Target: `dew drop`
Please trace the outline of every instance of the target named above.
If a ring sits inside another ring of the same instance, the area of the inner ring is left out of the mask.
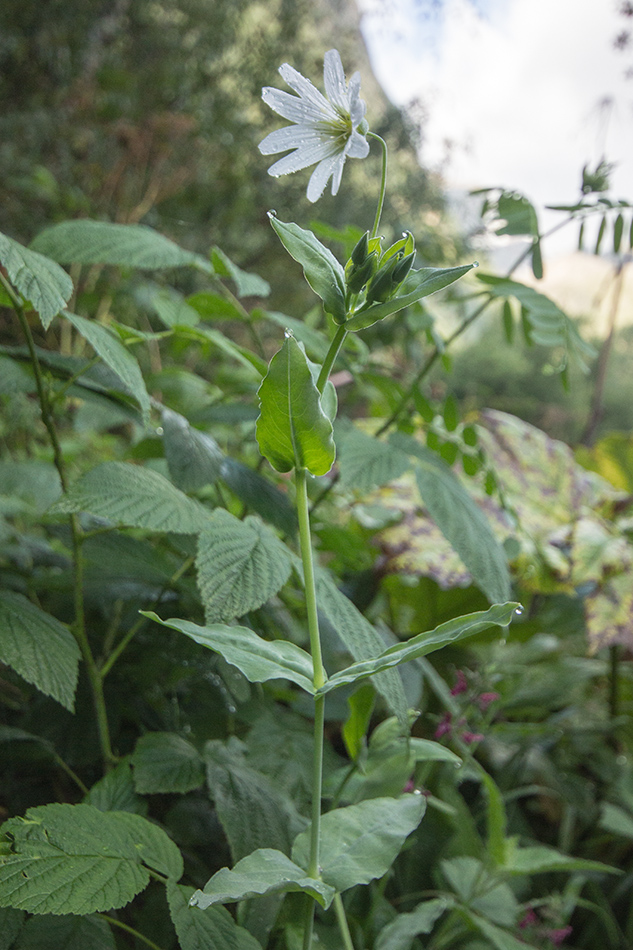
[[[197,895],[193,895],[190,899],[189,902],[189,906],[193,907],[198,906],[199,903],[199,899],[195,896]]]
[[[420,789],[416,788],[413,790],[413,794],[419,796],[423,795],[422,794],[422,792]]]
[[[155,431],[156,431],[156,435],[160,437],[161,436],[163,435],[164,431],[162,426],[158,426]]]
[[[515,610],[515,615],[520,616],[524,613],[524,609],[522,605],[519,605]]]
[[[472,268],[478,268],[480,266],[478,261],[474,261],[472,266],[474,267]]]
[[[461,769],[463,763],[461,762],[456,762],[454,763],[453,764],[455,769],[457,770]]]
[[[267,212],[269,218],[276,217],[277,217],[277,213],[276,210],[272,209],[271,210]]]
[[[293,335],[292,331],[288,328],[287,327],[284,331],[284,338],[289,339],[293,337]]]

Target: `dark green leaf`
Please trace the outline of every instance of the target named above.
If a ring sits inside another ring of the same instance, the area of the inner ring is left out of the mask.
[[[149,423],[150,401],[138,362],[128,348],[123,345],[115,334],[106,327],[98,323],[73,314],[65,310],[63,315],[89,343],[97,354],[112,370],[119,377],[125,388],[138,402],[142,410],[144,423]]]
[[[42,692],[54,698],[70,711],[74,710],[75,694],[80,654],[78,645],[69,630],[56,619],[33,604],[20,594],[5,590],[0,593],[0,660],[13,668],[28,682],[33,684]]]
[[[350,710],[349,718],[345,721],[342,731],[342,735],[348,755],[353,762],[357,760],[364,746],[366,736],[375,704],[375,692],[372,684],[366,683],[357,689],[348,699]]]
[[[339,462],[341,488],[345,490],[351,489],[366,493],[399,477],[409,468],[411,464],[406,454],[352,426],[346,426],[337,432],[337,447]]]
[[[144,528],[155,531],[185,534],[197,534],[204,526],[209,516],[208,510],[178,490],[165,478],[151,469],[121,462],[105,462],[92,469],[71,486],[70,491],[49,509],[49,514],[64,514],[83,511],[105,518],[114,523]]]
[[[420,934],[426,934],[430,933],[435,923],[445,910],[449,909],[452,903],[446,898],[438,898],[419,904],[413,912],[400,914],[380,931],[375,946],[375,950],[410,950],[414,938]]]
[[[127,811],[143,815],[147,812],[147,803],[137,795],[134,786],[129,758],[126,758],[91,787],[83,802],[105,812],[116,811],[114,812]]]
[[[179,849],[163,829],[156,824],[137,814],[129,812],[107,813],[116,817],[119,827],[127,829],[136,851],[144,864],[161,874],[175,881],[179,880],[184,870],[183,859]]]
[[[152,732],[139,737],[132,758],[134,786],[140,794],[171,793],[185,793],[195,789],[202,785],[204,778],[202,759],[196,748],[183,737],[175,733]]]
[[[600,252],[601,246],[606,229],[607,219],[606,213],[602,218],[599,228],[594,251],[594,254],[598,255]]]
[[[199,535],[196,562],[199,586],[207,623],[229,621],[261,606],[277,593],[286,582],[290,574],[292,563],[289,551],[273,532],[256,517],[250,516],[241,521],[223,509],[216,509],[211,516],[209,523]]]
[[[72,915],[57,916],[43,915],[29,919],[23,929],[15,950],[89,950],[116,950],[116,943],[110,927],[106,921],[96,916],[81,917]]]
[[[337,323],[343,323],[346,317],[344,269],[329,250],[321,244],[312,232],[301,228],[293,223],[282,223],[274,215],[269,214],[272,226],[288,252],[303,268],[304,274],[309,285],[322,300],[326,312],[332,315]]]
[[[554,849],[540,845],[520,848],[510,848],[504,864],[504,871],[509,874],[528,875],[558,871],[595,871],[613,873],[621,873],[620,869],[595,861],[566,855]]]
[[[24,912],[20,910],[16,910],[12,908],[0,908],[0,950],[9,950],[13,944],[24,923]]]
[[[516,603],[496,604],[487,611],[470,614],[442,624],[432,631],[419,634],[405,642],[394,645],[373,659],[355,663],[344,670],[333,675],[319,691],[324,693],[396,666],[411,659],[425,656],[447,644],[457,642],[485,629],[493,625],[504,626],[509,624],[516,609],[520,606]]]
[[[180,631],[198,643],[222,655],[226,661],[240,670],[250,682],[261,682],[277,679],[286,679],[297,684],[310,693],[314,693],[312,661],[310,655],[288,640],[266,641],[249,628],[219,624],[201,627],[189,621],[172,619],[163,621],[153,612],[141,612],[146,616],[160,624]]]
[[[620,252],[621,243],[624,227],[624,220],[622,214],[618,214],[614,223],[613,248],[616,254]]]
[[[543,265],[540,240],[536,239],[533,244],[531,257],[532,265],[532,269],[534,276],[537,280],[541,280],[543,277]]]
[[[216,903],[227,903],[267,894],[301,891],[309,894],[325,908],[329,907],[335,893],[334,889],[322,881],[310,878],[306,872],[282,853],[272,849],[259,849],[237,863],[233,870],[226,868],[221,869],[208,881],[203,890],[197,890],[191,900],[193,905],[205,909]]]
[[[421,794],[407,794],[397,798],[375,798],[329,812],[321,817],[320,863],[323,880],[340,892],[359,884],[366,884],[386,873],[399,853],[406,839],[419,824],[426,810],[426,799]],[[310,828],[297,837],[292,850],[292,860],[301,865],[307,865],[310,845]]]
[[[256,471],[233,459],[225,458],[221,468],[221,477],[226,484],[245,505],[286,535],[295,535],[297,528],[296,513],[287,496]]]
[[[503,301],[502,317],[505,335],[508,343],[512,344],[514,337],[514,320],[510,301],[507,299]]]
[[[191,907],[189,903],[194,892],[192,888],[178,885],[169,880],[167,884],[167,896],[171,918],[175,928],[181,950],[261,950],[260,944],[248,931],[237,925],[228,911],[221,907],[214,907],[203,911],[196,907]]]
[[[51,259],[24,247],[12,239],[0,233],[0,262],[6,269],[9,279],[25,300],[29,301],[38,313],[44,328],[48,328],[53,318],[65,307],[73,293],[73,284],[68,274]]]
[[[203,258],[183,249],[159,233],[144,225],[120,224],[85,219],[61,222],[42,231],[31,244],[32,249],[60,263],[104,264],[145,269],[169,268],[195,264],[202,265],[208,270],[210,266]]]
[[[335,452],[331,423],[322,407],[320,394],[316,386],[303,348],[292,336],[288,336],[281,348],[271,361],[267,374],[258,390],[261,406],[261,410],[257,425],[257,435],[260,451],[277,471],[287,472],[295,468],[305,468],[314,475],[325,475],[334,462]]]
[[[457,403],[453,395],[449,394],[445,401],[443,413],[444,422],[447,430],[451,432],[455,431],[459,422],[459,417]]]
[[[161,420],[163,429],[164,449],[170,476],[176,486],[184,491],[195,491],[209,484],[213,484],[220,475],[224,455],[213,438],[191,426],[185,417],[166,408],[162,410]]]

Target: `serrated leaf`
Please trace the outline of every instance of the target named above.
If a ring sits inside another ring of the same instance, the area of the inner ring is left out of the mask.
[[[195,264],[203,265],[206,270],[210,268],[204,258],[183,249],[166,237],[146,226],[133,224],[120,224],[86,219],[61,222],[40,232],[31,244],[32,249],[46,255],[59,263],[103,264],[144,269],[155,269],[176,267]]]
[[[150,469],[122,462],[104,462],[89,471],[70,487],[69,492],[49,509],[49,514],[65,514],[84,511],[105,518],[114,523],[158,531],[185,534],[197,534],[205,524],[209,516],[207,509],[188,497],[157,472]]]
[[[373,659],[355,663],[332,676],[318,692],[324,693],[394,667],[409,660],[424,656],[440,648],[448,643],[454,643],[464,639],[493,625],[504,626],[510,623],[513,614],[520,605],[516,603],[496,604],[487,611],[470,614],[442,624],[432,631],[419,634],[405,642],[394,645]]]
[[[306,821],[299,816],[291,800],[266,777],[251,768],[227,746],[218,741],[212,741],[206,744],[204,755],[207,765],[208,784],[218,816],[230,845],[233,861],[237,862],[255,850],[263,848],[272,848],[289,856],[295,835],[305,827]]]
[[[475,264],[451,268],[422,268],[416,271],[412,271],[407,281],[408,286],[415,278],[418,284],[413,290],[382,303],[372,304],[366,309],[359,309],[345,324],[347,331],[358,331],[369,327],[381,320],[401,310],[423,298],[437,292],[453,283],[474,268]]]
[[[54,698],[70,711],[74,711],[74,704],[80,654],[78,645],[68,628],[33,604],[20,594],[5,590],[0,592],[0,660],[14,669],[28,682],[33,684],[42,692]]]
[[[261,945],[248,931],[236,924],[230,913],[222,907],[213,907],[203,911],[196,907],[191,907],[189,902],[194,892],[193,888],[175,884],[169,880],[167,884],[167,897],[171,919],[175,928],[181,950],[257,950],[261,950]]]
[[[115,939],[107,922],[96,916],[81,917],[72,915],[59,916],[43,915],[29,919],[21,932],[15,950],[88,950],[116,950]]]
[[[437,898],[420,904],[412,912],[400,914],[382,929],[378,935],[375,946],[375,950],[410,950],[414,938],[420,934],[428,934],[444,911],[452,906],[452,902],[445,898]]]
[[[297,684],[310,693],[314,693],[312,660],[309,654],[289,641],[266,641],[249,628],[217,624],[201,627],[189,621],[172,619],[162,621],[155,613],[142,611],[143,615],[163,625],[180,631],[198,643],[221,654],[227,662],[239,669],[250,682],[261,682],[277,679],[286,679]]]
[[[331,252],[321,244],[312,232],[301,228],[293,223],[285,223],[278,220],[273,214],[268,215],[272,226],[288,252],[303,268],[304,274],[309,285],[322,300],[324,308],[339,324],[345,321],[346,314],[344,269]]]
[[[221,477],[237,498],[284,534],[291,536],[295,535],[297,530],[297,518],[295,510],[287,496],[263,476],[234,459],[224,458],[221,469]]]
[[[156,824],[137,814],[129,812],[120,812],[115,814],[120,827],[127,827],[131,838],[134,842],[135,848],[144,864],[163,875],[175,881],[179,880],[184,870],[183,859],[179,849],[163,829]]]
[[[394,798],[375,798],[329,812],[321,817],[320,869],[323,880],[340,892],[359,884],[366,884],[386,873],[399,853],[406,839],[418,826],[426,810],[426,800],[423,795],[409,794]],[[310,828],[297,837],[292,850],[292,858],[298,864],[305,866],[308,862],[310,846]]]
[[[224,456],[218,445],[212,437],[192,427],[185,417],[164,407],[161,414],[163,431],[164,449],[170,476],[176,486],[184,491],[195,491],[209,484],[214,484],[220,474]]]
[[[11,840],[13,852],[0,860],[0,906],[11,906],[36,914],[88,914],[124,906],[149,883],[149,873],[142,863],[138,835],[132,834],[125,819],[138,817],[123,813],[105,813],[87,804],[72,805],[56,803],[29,809],[24,819],[14,818],[4,823],[1,832]]]
[[[272,849],[260,849],[247,856],[236,864],[233,870],[226,868],[221,869],[208,881],[203,890],[197,890],[192,897],[192,904],[203,909],[218,903],[227,903],[267,894],[302,891],[309,894],[325,908],[329,907],[335,893],[334,889],[321,880],[310,878],[305,871],[280,852]]]
[[[260,451],[278,472],[287,472],[295,468],[305,468],[314,475],[325,475],[330,469],[336,456],[331,423],[322,407],[320,394],[315,384],[303,347],[292,336],[288,336],[280,349],[270,362],[267,374],[258,391],[261,408],[256,430]]]
[[[183,737],[176,733],[152,732],[139,737],[131,759],[133,770],[133,779],[136,790],[142,794],[173,793],[185,793],[195,789],[202,785],[204,778],[202,759],[197,749]]]
[[[98,355],[120,379],[124,387],[139,403],[143,416],[144,423],[148,425],[150,410],[150,400],[138,362],[131,352],[122,344],[117,336],[104,326],[94,321],[89,320],[65,310],[63,315],[90,344]]]
[[[267,297],[270,293],[270,286],[267,281],[255,274],[246,272],[233,263],[227,255],[215,245],[212,250],[212,263],[216,272],[221,275],[230,277],[235,283],[238,297],[256,296],[261,297]]]
[[[457,553],[491,603],[501,603],[508,600],[510,592],[510,582],[506,556],[501,545],[494,535],[484,514],[464,488],[450,468],[433,452],[410,437],[398,433],[390,439],[393,445],[403,451],[407,451],[418,460],[415,470],[416,480],[421,497],[432,519]]]
[[[411,465],[408,456],[389,445],[353,427],[345,427],[339,439],[337,429],[337,447],[340,476],[340,487],[345,490],[352,489],[365,493],[400,477]]]
[[[28,249],[0,232],[0,264],[5,267],[10,281],[23,297],[30,302],[39,315],[44,328],[48,329],[53,318],[65,307],[73,293],[73,284],[71,279],[61,267],[47,256]]]
[[[241,521],[223,509],[217,509],[211,516],[208,524],[199,535],[196,562],[198,584],[208,623],[232,620],[260,607],[279,591],[289,578],[292,563],[288,550],[275,534],[256,517],[250,516]]]
[[[384,642],[376,630],[347,597],[337,587],[330,577],[321,570],[316,576],[318,609],[327,619],[355,660],[367,660],[382,653],[384,649]],[[401,678],[396,670],[376,677],[373,684],[383,697],[389,708],[402,722],[406,722],[408,706]]]
[[[91,805],[103,812],[114,811],[118,812],[127,811],[143,815],[147,813],[147,803],[136,794],[133,781],[130,761],[127,757],[91,787],[89,791],[84,798],[83,803]]]

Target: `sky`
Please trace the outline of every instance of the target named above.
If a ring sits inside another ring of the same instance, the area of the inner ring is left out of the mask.
[[[615,163],[612,197],[633,200],[633,79],[625,79],[626,68],[633,65],[633,49],[622,54],[613,49],[613,40],[629,22],[617,15],[621,0],[445,0],[434,4],[428,0],[357,0],[362,13],[362,28],[376,77],[394,103],[401,105],[419,99],[423,117],[422,164],[442,170],[449,191],[498,185],[523,192],[541,209],[546,204],[572,203],[578,196],[582,166],[587,162],[595,165],[603,156]],[[569,229],[556,237],[549,252],[563,253],[575,245],[575,232]],[[557,220],[552,213],[542,213],[545,228]]]

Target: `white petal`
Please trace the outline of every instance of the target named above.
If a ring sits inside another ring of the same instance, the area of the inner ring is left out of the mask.
[[[268,169],[268,173],[275,177],[286,174],[289,174],[336,155],[340,154],[340,149],[333,146],[331,142],[324,142],[317,145],[300,148],[278,160]]]
[[[331,193],[334,197],[338,192],[341,181],[343,169],[345,161],[345,156],[341,155],[338,163],[334,169],[331,189]]]
[[[337,50],[333,49],[325,53],[324,62],[324,82],[326,93],[329,99],[338,110],[343,114],[349,114],[349,101],[341,58]]]
[[[262,154],[267,155],[308,146],[317,145],[324,141],[328,141],[328,137],[310,127],[301,125],[294,125],[285,127],[272,132],[259,144],[259,150]]]
[[[355,158],[365,158],[369,153],[370,147],[365,137],[356,131],[353,131],[349,139],[345,149],[345,155]]]
[[[303,99],[272,87],[264,87],[262,91],[262,99],[275,112],[288,120],[299,123],[312,123],[324,120],[324,112]]]
[[[326,158],[318,164],[311,176],[307,190],[307,196],[310,201],[314,203],[321,197],[329,179],[335,172],[338,164],[342,157],[340,153],[339,154]]]
[[[326,116],[334,116],[335,113],[332,107],[325,97],[317,90],[315,86],[300,73],[288,64],[283,64],[279,69],[279,73],[289,86],[299,93],[306,103],[312,105],[316,111],[321,113]]]
[[[355,128],[364,117],[366,110],[365,102],[359,98],[360,84],[360,73],[356,72],[352,77],[349,84],[349,105],[350,115]]]

